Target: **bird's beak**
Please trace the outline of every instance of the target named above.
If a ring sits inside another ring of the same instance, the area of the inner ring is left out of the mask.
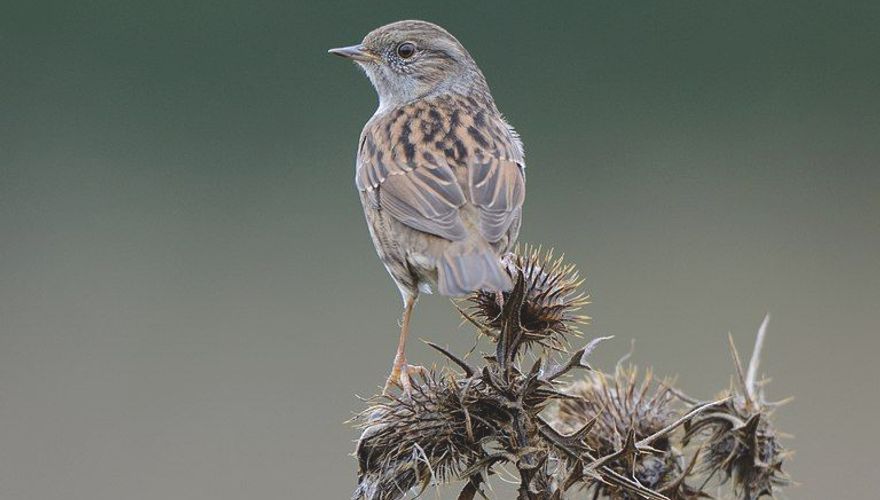
[[[351,46],[330,49],[328,53],[356,61],[367,62],[376,60],[376,56],[362,45],[355,45]]]

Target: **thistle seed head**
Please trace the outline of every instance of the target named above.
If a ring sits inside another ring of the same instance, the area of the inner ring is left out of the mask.
[[[481,390],[463,385],[449,372],[431,375],[425,384],[415,388],[410,398],[377,397],[356,419],[363,430],[358,442],[355,454],[359,463],[358,486],[352,499],[375,500],[390,500],[402,498],[413,488],[425,489],[428,485],[447,482],[455,479],[484,454],[481,443],[486,437],[499,435],[501,431],[492,417],[498,415],[492,407],[484,407]]]
[[[729,392],[730,398],[724,403],[699,415],[685,427],[686,432],[682,442],[701,441],[705,451],[700,463],[703,472],[711,476],[719,476],[721,484],[732,481],[735,494],[743,500],[755,500],[765,495],[771,496],[781,487],[788,485],[792,482],[782,468],[784,461],[789,455],[780,442],[772,421],[773,410],[786,402],[773,403],[766,400],[763,388],[765,383],[757,378],[761,352],[769,319],[769,315],[764,320],[759,330],[752,356],[746,372],[741,364],[739,355],[730,336],[731,353],[735,364],[737,384]]]
[[[616,456],[606,464],[621,475],[630,475],[647,488],[662,493],[670,498],[696,498],[698,493],[683,482],[686,466],[684,456],[669,436],[660,437],[650,445],[654,452],[620,453],[627,448],[628,440],[639,441],[663,430],[681,415],[675,405],[676,399],[667,381],[655,382],[650,372],[640,379],[636,367],[617,369],[613,375],[594,371],[588,373],[587,377],[572,384],[566,392],[577,398],[560,400],[554,409],[553,418],[557,427],[565,432],[570,432],[593,420],[593,428],[585,437],[586,444],[600,456]],[[621,500],[634,500],[640,497],[629,490],[613,484],[594,482],[590,486],[597,497]]]
[[[501,261],[514,282],[520,272],[523,276],[525,287],[525,295],[519,316],[522,327],[528,342],[535,342],[553,349],[562,349],[567,345],[566,338],[571,335],[579,335],[578,325],[588,322],[589,317],[576,313],[591,301],[588,294],[580,290],[583,281],[574,265],[565,263],[562,257],[554,258],[552,250],[544,252],[539,248],[526,246],[504,256]],[[468,298],[471,305],[469,309],[470,316],[490,336],[496,337],[503,325],[502,311],[505,303],[510,297],[510,292],[478,291]]]

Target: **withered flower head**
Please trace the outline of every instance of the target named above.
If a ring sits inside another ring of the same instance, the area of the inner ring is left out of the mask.
[[[592,429],[585,437],[586,444],[600,455],[616,457],[607,464],[621,475],[630,475],[646,487],[674,499],[697,498],[700,494],[683,482],[693,464],[686,464],[684,456],[667,434],[651,443],[652,452],[620,453],[635,442],[660,432],[678,419],[680,413],[675,406],[676,398],[667,382],[655,383],[649,372],[639,381],[637,367],[617,368],[613,375],[591,371],[586,378],[573,383],[566,392],[577,398],[560,400],[552,413],[555,426],[567,433],[592,421]],[[598,497],[623,500],[642,498],[629,490],[620,488],[616,485],[594,482],[591,486]]]
[[[768,415],[764,410],[748,411],[742,403],[735,398],[696,418],[687,429],[685,443],[703,433],[704,451],[701,459],[703,472],[713,476],[720,472],[722,483],[732,479],[736,495],[744,500],[755,500],[765,495],[772,496],[775,488],[787,485],[791,482],[781,468],[787,455],[779,441]]]
[[[357,445],[358,481],[353,500],[395,500],[422,493],[428,486],[460,481],[459,500],[485,499],[491,476],[503,470],[518,475],[518,500],[562,500],[589,492],[594,499],[625,500],[693,500],[709,497],[703,491],[707,484],[723,486],[742,500],[755,500],[789,482],[781,469],[785,454],[771,423],[771,410],[780,403],[767,403],[757,377],[758,359],[767,323],[761,326],[753,358],[745,375],[734,350],[740,387],[722,400],[706,402],[691,399],[665,381],[656,382],[650,374],[640,377],[635,368],[619,368],[607,375],[594,371],[587,360],[605,337],[598,337],[573,353],[553,352],[566,347],[566,337],[582,319],[573,312],[587,301],[573,267],[531,248],[519,256],[510,253],[504,261],[515,283],[511,292],[473,294],[471,313],[462,313],[493,340],[494,353],[485,353],[474,364],[433,343],[427,343],[451,361],[450,366],[427,376],[408,396],[374,396],[356,420],[363,431]],[[565,381],[574,370],[586,371],[586,378],[567,386]],[[530,362],[525,354],[538,346],[544,346]]]
[[[705,452],[702,458],[702,468],[710,477],[720,473],[721,483],[732,480],[736,496],[746,500],[755,500],[765,495],[772,496],[775,490],[790,483],[790,479],[782,470],[783,461],[789,456],[780,442],[771,420],[772,412],[786,401],[772,403],[766,401],[763,391],[763,383],[757,380],[759,362],[769,316],[767,316],[760,328],[748,370],[745,374],[731,336],[730,345],[737,372],[738,387],[731,390],[731,397],[724,403],[699,415],[687,425],[683,441],[702,440]]]
[[[502,260],[506,271],[514,281],[519,273],[523,275],[525,286],[525,296],[520,312],[520,322],[529,342],[537,342],[549,348],[560,349],[564,347],[567,335],[579,335],[577,325],[588,322],[589,318],[576,312],[589,303],[589,296],[579,289],[583,282],[575,266],[564,262],[562,257],[554,258],[552,250],[544,252],[539,248],[526,246],[504,256]],[[471,304],[469,319],[474,320],[483,331],[491,336],[496,337],[503,324],[502,312],[504,304],[510,297],[510,292],[493,292],[482,291],[473,293],[468,299]]]
[[[562,364],[549,364],[541,357],[525,371],[517,355],[521,330],[508,320],[500,331],[495,356],[485,356],[481,367],[475,367],[440,346],[428,343],[453,362],[463,373],[447,368],[440,375],[432,374],[407,397],[377,396],[360,416],[363,431],[356,450],[359,466],[359,482],[353,498],[359,500],[392,500],[402,498],[412,490],[423,490],[429,485],[459,480],[466,481],[459,499],[471,499],[483,492],[483,485],[497,467],[506,464],[517,468],[520,475],[520,498],[562,500],[563,487],[555,474],[562,455],[578,456],[580,445],[552,431],[539,414],[554,401],[568,396],[556,390],[556,380],[574,369],[591,370],[586,360],[603,338],[596,339],[570,356]],[[503,315],[510,319],[523,300],[524,284],[520,275]],[[610,471],[606,467],[594,475],[601,478],[610,473],[620,487],[636,490],[642,487],[633,480]]]
[[[358,418],[363,431],[357,445],[356,454],[359,465],[359,482],[352,499],[375,500],[389,500],[403,498],[411,488],[418,487],[422,490],[432,483],[441,483],[456,479],[477,459],[484,457],[481,440],[499,433],[491,417],[495,413],[493,408],[482,408],[480,391],[472,386],[462,386],[450,372],[441,375],[433,374],[425,384],[416,388],[411,396],[402,398],[377,397]],[[471,414],[480,416],[473,419]]]
[[[359,467],[358,486],[352,498],[358,500],[394,500],[402,498],[413,490],[422,491],[431,484],[442,484],[457,480],[467,481],[460,498],[472,498],[482,491],[482,484],[495,467],[502,464],[514,464],[522,473],[523,488],[542,498],[561,498],[550,495],[559,488],[549,470],[550,446],[538,432],[536,416],[552,399],[563,396],[552,389],[552,383],[539,377],[538,365],[526,375],[510,365],[506,370],[492,360],[478,371],[444,349],[433,346],[467,369],[463,375],[446,369],[442,375],[432,375],[424,384],[417,386],[409,398],[379,397],[360,415],[362,432],[356,450]]]

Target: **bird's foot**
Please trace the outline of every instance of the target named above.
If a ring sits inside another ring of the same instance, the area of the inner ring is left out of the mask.
[[[383,396],[390,393],[392,386],[398,386],[408,396],[412,396],[412,381],[414,376],[420,376],[424,381],[428,381],[429,372],[425,367],[417,365],[409,365],[404,358],[400,358],[395,360],[392,370],[386,382],[382,392]]]

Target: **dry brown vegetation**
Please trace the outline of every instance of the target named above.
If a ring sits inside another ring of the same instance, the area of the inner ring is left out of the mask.
[[[598,371],[587,362],[595,349],[608,338],[597,338],[571,353],[570,343],[579,337],[577,326],[588,319],[578,311],[589,302],[574,267],[535,249],[505,257],[506,268],[516,284],[511,293],[474,293],[459,311],[494,347],[475,365],[435,344],[429,344],[449,361],[448,366],[434,372],[408,395],[374,396],[355,420],[362,431],[356,450],[359,470],[354,499],[391,500],[422,493],[428,486],[458,483],[459,499],[487,498],[487,485],[496,474],[509,474],[518,478],[517,499],[686,499],[726,497],[749,500],[772,495],[790,482],[781,467],[787,454],[774,427],[772,413],[780,404],[766,401],[757,366],[768,320],[761,327],[750,363],[744,369],[731,339],[736,385],[707,402],[690,397],[670,381],[619,363],[612,374]]]

